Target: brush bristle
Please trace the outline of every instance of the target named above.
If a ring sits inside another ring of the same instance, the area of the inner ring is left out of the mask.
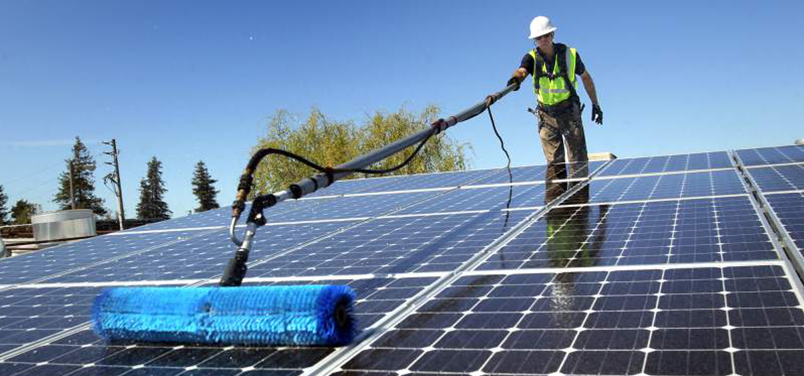
[[[117,288],[105,290],[96,298],[92,313],[93,328],[98,335],[112,341],[177,342],[196,343],[307,346],[321,345],[326,346],[343,345],[351,342],[355,334],[355,322],[351,315],[351,309],[355,295],[349,286],[329,285],[305,285],[301,286],[275,286],[188,288],[166,287],[140,288]],[[348,314],[348,319],[339,323],[335,316],[336,309],[345,309]]]

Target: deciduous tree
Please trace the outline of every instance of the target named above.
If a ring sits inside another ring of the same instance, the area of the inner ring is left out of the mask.
[[[432,105],[417,113],[401,109],[393,113],[376,112],[368,116],[360,126],[356,126],[353,121],[339,121],[331,120],[314,107],[302,123],[285,110],[279,110],[269,120],[267,136],[260,139],[253,151],[267,147],[282,149],[295,153],[323,166],[336,166],[359,156],[425,129],[438,118],[439,108]],[[466,148],[444,134],[431,137],[431,138],[409,165],[388,175],[401,175],[466,169],[468,161],[464,153]],[[289,185],[318,172],[302,164],[290,161],[286,158],[272,155],[264,159],[255,172],[254,188],[251,194],[272,192],[286,189]],[[372,166],[373,169],[383,169],[395,166],[405,160],[415,147],[410,147],[405,151]],[[364,177],[361,173],[349,178]]]

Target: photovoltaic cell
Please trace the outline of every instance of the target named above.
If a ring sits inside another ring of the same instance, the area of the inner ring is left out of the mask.
[[[376,216],[435,196],[441,192],[414,192],[379,195],[336,197],[328,198],[293,200],[287,200],[264,210],[264,215],[269,222],[282,222],[313,221]],[[175,229],[214,227],[229,227],[231,220],[231,206],[176,219],[159,222],[128,230],[134,232]],[[238,223],[244,225],[251,206],[247,205]]]
[[[478,188],[463,188],[442,195],[435,199],[426,201],[409,207],[394,214],[422,214],[480,210],[491,210],[496,211],[508,208],[520,208],[524,207],[533,208],[545,205],[545,184],[531,184],[500,187]]]
[[[236,247],[229,238],[228,230],[217,230],[194,238],[164,246],[135,256],[120,259],[113,262],[74,272],[48,280],[48,282],[66,283],[90,281],[94,282],[193,279],[211,278],[223,273],[226,264],[233,255]],[[356,223],[352,221],[288,225],[266,226],[260,228],[249,258],[252,262],[274,255],[298,245]]]
[[[275,212],[270,208],[263,211],[269,222],[283,222],[338,219],[361,217],[371,217],[381,215],[433,197],[442,192],[417,192],[415,193],[406,193],[360,196],[351,196],[311,200],[293,200],[281,203],[274,208],[278,208],[284,204],[290,209],[295,210],[284,212]]]
[[[619,159],[613,161],[601,174],[602,176],[633,175],[655,173],[701,170],[724,168],[731,168],[732,164],[727,153],[722,151],[718,152],[673,155],[669,156],[659,156],[639,158]]]
[[[77,370],[84,369],[97,375],[120,374],[125,373],[147,375],[180,374],[186,375],[193,374],[220,375],[239,374],[246,368],[253,368],[252,373],[243,374],[299,375],[304,368],[312,366],[332,352],[333,348],[317,347],[279,348],[261,347],[183,346],[168,344],[132,344],[106,343],[88,330],[86,330],[14,357],[0,364],[0,371],[4,375],[12,375],[11,371],[19,372],[25,369],[29,374],[66,375]],[[343,281],[314,281],[325,284],[347,284],[355,290],[358,298],[355,303],[355,316],[361,330],[370,326],[384,315],[396,308],[434,282],[436,277],[398,279],[378,278]],[[31,307],[31,303],[40,302],[50,303],[54,299],[77,296],[80,292],[82,303],[97,293],[93,290],[81,288],[53,288],[46,291],[54,297],[47,301],[43,296],[33,297],[34,289],[19,289],[23,295],[16,303],[29,314],[42,312],[41,307]],[[37,328],[39,324],[33,322],[30,318],[24,317],[29,327]],[[293,282],[293,284],[305,284],[311,282]]]
[[[447,188],[461,186],[471,183],[486,176],[498,174],[501,169],[487,169],[483,170],[474,170],[410,175],[348,180],[341,180],[326,188],[306,197],[324,196],[344,194],[351,194],[395,191],[440,188]]]
[[[409,190],[454,187],[461,186],[473,183],[486,176],[498,174],[501,169],[490,169],[486,170],[478,170],[451,172],[398,176],[382,178],[385,182],[382,186],[371,191],[379,192]]]
[[[477,268],[483,270],[570,267],[585,267],[605,265],[638,265],[778,259],[769,235],[765,231],[747,196],[734,197],[640,203],[636,204],[598,205],[554,208],[509,242]]]
[[[91,303],[101,289],[96,287],[84,287],[80,288],[18,288],[0,291],[0,348],[6,348],[4,352],[23,345],[76,326],[89,321]]]
[[[646,176],[642,177],[594,179],[589,183],[590,189],[590,202],[610,202],[640,200],[649,200],[694,197],[699,197],[746,193],[739,176],[734,170],[715,171]]]
[[[341,367],[341,375],[527,374],[687,375],[804,375],[804,312],[770,240],[735,169],[706,171],[732,167],[727,152],[715,152],[616,160],[585,189],[541,217],[475,269],[430,300]],[[466,189],[467,185],[509,183],[506,169],[497,169],[342,181],[304,200],[291,200],[265,211],[270,223],[307,222],[260,227],[247,277],[310,277],[309,281],[288,283],[347,283],[359,292],[355,309],[361,329],[368,327],[464,263],[534,212],[507,209],[543,207],[573,185],[552,183]],[[185,284],[219,275],[234,248],[227,235],[231,208],[223,208],[68,245],[0,262],[0,285],[41,279],[47,282],[182,280]],[[208,375],[223,376],[297,375],[333,353],[333,348],[258,348],[104,343],[87,330],[0,362],[0,375]],[[100,287],[0,288],[0,354],[87,322],[88,306]],[[792,238],[802,247],[804,194],[770,194],[766,197]],[[800,189],[801,165],[747,168],[764,192]],[[742,150],[740,156],[747,165],[791,163],[804,156],[801,146]],[[513,183],[541,181],[548,177],[545,165],[513,168]],[[597,267],[586,272],[553,274],[537,268]],[[771,266],[710,265],[732,261],[749,261]],[[386,215],[339,232],[359,219]],[[332,236],[297,249],[293,247],[326,235]],[[594,162],[581,176],[588,176],[603,162]],[[678,269],[702,261],[708,263],[693,269]],[[345,281],[327,281],[331,276],[347,276]],[[449,188],[427,192],[397,191]]]
[[[376,219],[262,264],[249,267],[250,276],[272,277],[379,274],[452,271],[529,215],[530,211],[517,211],[508,213],[490,212],[431,216]]]
[[[583,163],[574,163],[562,164],[550,169],[545,165],[511,167],[511,180],[510,179],[506,168],[498,169],[496,173],[474,183],[472,185],[497,184],[505,184],[511,181],[515,183],[530,182],[540,182],[548,180],[576,178],[585,178],[602,166],[606,162],[600,161],[594,161]]]
[[[432,374],[441,372],[499,374],[547,374],[558,372],[569,375],[721,375],[771,375],[794,374],[804,368],[804,343],[799,326],[804,322],[804,314],[787,278],[779,266],[620,271],[552,274],[482,275],[463,277],[424,305],[345,364],[337,375],[366,375],[375,373]]]
[[[800,250],[804,250],[804,193],[792,193],[790,194],[774,194],[765,196],[768,202],[781,221],[784,228],[790,236],[792,240]]]
[[[62,245],[36,252],[4,259],[0,263],[0,284],[13,284],[26,282],[90,265],[121,256],[138,253],[164,244],[198,236],[204,233],[197,231],[181,231],[177,232],[154,234],[135,234],[102,236]]]
[[[804,164],[797,164],[795,165],[789,165],[755,168],[747,169],[748,173],[753,177],[763,192],[768,192],[792,190],[804,190]]]
[[[790,145],[788,146],[769,147],[763,148],[737,150],[736,152],[744,165],[748,166],[761,165],[765,165],[796,162],[804,162],[804,146],[796,145]]]

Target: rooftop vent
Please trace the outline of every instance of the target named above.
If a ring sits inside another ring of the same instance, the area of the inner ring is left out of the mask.
[[[34,239],[38,241],[54,240],[81,237],[96,235],[96,226],[94,213],[88,209],[78,209],[76,210],[68,210],[32,216],[31,220],[33,229]]]

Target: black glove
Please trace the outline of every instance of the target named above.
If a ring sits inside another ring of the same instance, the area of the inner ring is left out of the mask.
[[[507,87],[513,84],[517,84],[517,86],[512,90],[516,91],[519,90],[520,86],[520,82],[517,77],[512,77],[507,81],[506,86]]]
[[[603,114],[601,109],[599,105],[598,104],[594,104],[592,110],[592,121],[602,125],[603,119]]]

